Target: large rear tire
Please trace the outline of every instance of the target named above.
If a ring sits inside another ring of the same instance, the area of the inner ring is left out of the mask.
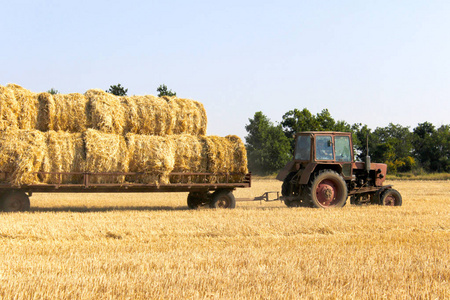
[[[236,201],[232,191],[224,190],[219,190],[215,192],[214,192],[212,196],[212,199],[210,203],[210,207],[213,208],[225,208],[234,209],[236,205]]]
[[[322,170],[311,180],[308,186],[309,192],[309,198],[312,207],[321,208],[334,208],[343,207],[346,203],[348,193],[346,184],[343,178],[338,174],[334,171],[330,170]]]
[[[9,191],[2,195],[0,199],[0,207],[2,211],[7,212],[18,212],[29,211],[30,209],[30,201],[28,196],[25,192],[17,191]]]

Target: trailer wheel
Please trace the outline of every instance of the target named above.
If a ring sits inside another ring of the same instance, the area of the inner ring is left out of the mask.
[[[330,170],[322,170],[312,179],[308,187],[309,191],[309,199],[313,207],[320,208],[343,207],[346,203],[348,193],[346,184],[342,177],[334,171]]]
[[[236,207],[236,201],[232,191],[223,190],[219,190],[215,192],[214,192],[212,196],[212,199],[210,203],[210,207],[213,208],[227,208],[231,209]]]
[[[402,204],[402,199],[401,195],[397,190],[393,189],[386,189],[381,195],[380,199],[380,203],[381,205],[390,206],[401,206]]]
[[[200,206],[205,204],[204,203],[207,201],[205,200],[207,197],[207,193],[194,192],[190,192],[188,195],[187,200],[187,204],[190,209],[196,209]]]
[[[5,212],[10,212],[29,211],[30,209],[30,201],[28,195],[26,195],[26,193],[18,191],[11,191],[6,193],[1,197],[1,201],[0,206],[1,206],[1,210]]]

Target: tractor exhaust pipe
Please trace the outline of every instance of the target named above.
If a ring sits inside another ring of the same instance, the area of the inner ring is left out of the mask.
[[[370,171],[371,167],[371,159],[369,155],[368,136],[369,137],[367,134],[366,143],[366,149],[365,166],[365,170],[367,173],[367,175]]]

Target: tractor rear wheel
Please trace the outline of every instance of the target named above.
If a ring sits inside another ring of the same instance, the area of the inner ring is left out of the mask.
[[[213,208],[231,208],[229,209],[235,208],[236,204],[236,201],[232,191],[224,190],[219,190],[215,192],[214,192],[212,196],[212,199],[210,203],[210,207]]]
[[[343,178],[338,174],[334,171],[330,170],[322,170],[311,180],[308,187],[309,191],[309,199],[312,206],[318,208],[322,208],[343,207],[346,203],[348,193],[346,184]]]
[[[401,195],[397,190],[393,189],[388,189],[384,191],[383,191],[380,198],[380,203],[381,205],[390,206],[401,206],[402,204],[402,199]]]
[[[17,191],[9,191],[11,192],[7,192],[1,196],[0,201],[0,207],[2,211],[7,212],[14,212],[29,211],[30,209],[30,202],[29,197],[25,192]]]

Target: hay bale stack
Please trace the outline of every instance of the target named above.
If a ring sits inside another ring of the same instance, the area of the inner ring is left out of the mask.
[[[171,108],[166,100],[164,99],[148,95],[149,96],[143,96],[121,97],[122,104],[125,112],[125,120],[124,133],[142,134],[149,135],[166,135],[171,134],[175,123],[174,111]]]
[[[81,94],[77,93],[73,93],[69,94],[61,94],[53,95],[54,102],[55,108],[53,115],[51,117],[52,129],[56,131],[80,132],[84,132],[88,127],[87,118],[87,110],[88,102],[85,96]]]
[[[91,89],[86,92],[85,95],[88,100],[88,122],[91,128],[107,133],[122,134],[125,123],[124,110],[120,98],[106,92],[100,89]]]
[[[45,172],[84,172],[86,164],[86,156],[83,135],[82,133],[75,133],[50,131],[46,133],[47,154],[42,165],[41,170]],[[77,183],[79,184],[83,182],[83,175],[65,175],[61,176],[55,175],[51,175],[43,176],[43,182],[56,184],[57,183]]]
[[[37,130],[19,130],[8,130],[0,132],[0,161],[1,171],[8,173],[4,180],[14,186],[18,186],[26,184],[34,184],[39,182],[40,180],[36,174],[32,172],[39,172],[47,151],[46,138],[45,134]]]
[[[18,121],[18,125],[19,129],[23,129],[32,130],[38,128],[37,123],[39,108],[38,94],[30,91],[18,85],[14,84],[8,84],[7,87],[13,91],[16,100],[19,106],[18,115],[17,117]]]
[[[9,88],[0,85],[0,130],[5,130],[9,128],[18,128],[18,119],[17,119],[20,108],[13,91]]]
[[[141,176],[130,178],[130,180],[142,183],[153,184],[157,184],[160,182],[164,184],[169,183],[169,173],[173,170],[175,162],[175,144],[173,139],[169,136],[136,135],[129,132],[126,136],[129,154],[130,156],[129,171],[147,173]]]
[[[172,111],[174,112],[174,118],[175,116],[173,131],[172,129],[172,134],[183,134],[202,135],[206,135],[207,123],[207,119],[206,112],[204,108],[203,104],[193,100],[173,97],[164,97],[168,102]]]
[[[129,162],[129,156],[126,142],[122,135],[104,133],[93,129],[88,129],[84,134],[86,161],[86,165],[85,170],[88,172],[101,173],[105,173],[128,172]],[[126,177],[122,176],[93,176],[89,181],[93,183],[123,183]]]

